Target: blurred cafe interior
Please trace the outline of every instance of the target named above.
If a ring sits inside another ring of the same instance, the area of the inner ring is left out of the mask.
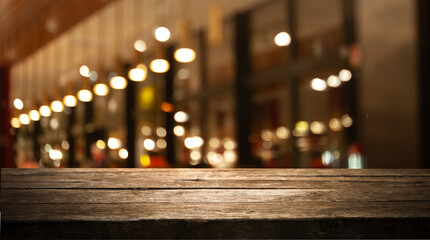
[[[429,1],[422,0],[75,0],[0,0],[0,154],[2,167],[35,168],[92,167],[151,168],[163,167],[210,168],[256,167],[261,168],[424,168],[430,167],[430,74]]]

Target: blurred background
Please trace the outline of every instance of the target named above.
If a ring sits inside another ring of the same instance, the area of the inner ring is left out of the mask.
[[[421,0],[124,0],[0,0],[0,155],[2,167],[212,167],[220,168],[241,167],[325,168],[430,168],[430,72],[429,1]]]

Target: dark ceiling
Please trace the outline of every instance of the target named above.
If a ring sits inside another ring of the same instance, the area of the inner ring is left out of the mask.
[[[47,43],[90,15],[114,0],[0,0],[0,63],[6,63],[11,64],[24,58]]]

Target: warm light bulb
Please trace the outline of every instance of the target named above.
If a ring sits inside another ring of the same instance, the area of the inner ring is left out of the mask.
[[[170,67],[170,66],[169,62],[163,59],[155,59],[150,63],[150,67],[153,72],[158,73],[164,73],[168,71]]]
[[[88,67],[89,66],[83,65],[82,65],[79,70],[80,75],[84,77],[90,77],[90,71]]]
[[[18,98],[16,98],[13,103],[16,109],[20,110],[23,109],[24,105],[22,100]]]
[[[352,77],[352,75],[351,71],[350,71],[346,69],[342,69],[339,73],[339,77],[341,81],[346,82],[350,81]]]
[[[53,112],[62,112],[64,110],[64,106],[62,102],[57,100],[56,100],[52,102],[50,106]]]
[[[22,114],[19,116],[19,120],[22,125],[28,125],[30,123],[30,119],[28,115],[26,114]]]
[[[168,29],[165,27],[158,27],[155,31],[155,36],[156,40],[157,40],[161,42],[166,42],[170,37],[170,33],[169,29]]]
[[[318,91],[322,91],[326,90],[327,86],[327,85],[326,81],[323,80],[319,78],[314,78],[311,82],[311,86],[313,90]]]
[[[86,89],[83,89],[79,91],[77,97],[78,95],[78,99],[83,102],[88,102],[92,101],[93,96],[91,91]]]
[[[127,159],[129,154],[128,155],[128,151],[124,148],[120,149],[118,153],[120,158],[123,159]]]
[[[122,143],[120,139],[116,138],[112,138],[114,137],[110,138],[109,137],[108,142],[107,144],[110,149],[119,149],[122,145]]]
[[[44,117],[48,117],[51,116],[52,113],[50,108],[48,107],[50,106],[44,105],[42,106],[41,106],[39,110],[40,114]]]
[[[138,40],[134,42],[134,46],[135,50],[136,50],[140,52],[145,52],[147,48],[146,43],[142,40]]]
[[[12,118],[10,122],[11,126],[14,128],[20,128],[21,124],[18,118],[14,117],[16,118]]]
[[[179,137],[184,136],[185,132],[185,128],[182,126],[175,126],[173,130],[175,135]]]
[[[29,113],[30,119],[33,121],[39,121],[40,119],[40,115],[38,111],[36,110],[31,110]]]
[[[143,145],[146,150],[150,151],[154,150],[155,146],[155,142],[151,139],[146,139],[145,141],[144,139]]]
[[[139,82],[145,80],[147,75],[147,69],[143,64],[139,64],[136,68],[131,69],[128,74],[129,78],[133,81],[137,81]]]
[[[174,56],[177,61],[183,63],[188,63],[194,61],[196,57],[195,51],[193,49],[187,48],[181,48],[177,50],[176,49]]]
[[[188,121],[189,117],[188,114],[182,111],[179,111],[175,113],[174,118],[176,122],[178,122],[182,123]]]
[[[289,46],[291,42],[291,38],[289,34],[286,32],[280,32],[275,36],[274,41],[277,46]]]
[[[114,89],[119,89],[117,90],[125,89],[127,85],[127,81],[124,77],[120,76],[115,76],[110,79],[110,86]]]
[[[328,77],[327,82],[328,86],[332,87],[333,88],[339,87],[341,84],[342,83],[339,77],[334,75],[332,75]]]
[[[77,100],[75,96],[71,95],[67,95],[63,98],[63,102],[65,106],[70,107],[75,107],[77,104]]]
[[[93,89],[94,93],[98,96],[106,96],[109,92],[109,88],[106,84],[100,83],[99,83],[95,85]]]

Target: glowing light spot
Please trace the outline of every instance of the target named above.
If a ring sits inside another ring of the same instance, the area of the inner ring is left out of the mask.
[[[83,102],[91,102],[93,97],[93,95],[91,91],[86,89],[83,89],[79,91],[77,95],[78,99]]]
[[[120,76],[115,76],[110,79],[110,86],[114,89],[121,90],[126,88],[127,86],[127,81],[124,77]]]
[[[157,147],[160,149],[165,149],[167,146],[167,142],[163,139],[158,139],[156,142]]]
[[[12,118],[10,122],[11,126],[14,128],[20,128],[21,124],[18,118]]]
[[[89,79],[94,82],[97,81],[98,77],[98,73],[95,71],[91,71],[89,75]]]
[[[200,151],[195,150],[191,151],[190,156],[190,157],[192,160],[197,161],[201,159],[201,155]]]
[[[96,146],[100,149],[105,149],[106,147],[106,145],[104,141],[103,140],[99,140],[96,142]]]
[[[277,46],[289,46],[291,43],[291,36],[286,32],[280,32],[274,37],[274,41]]]
[[[15,108],[19,110],[22,110],[24,106],[24,104],[22,100],[18,98],[15,98],[13,102]]]
[[[141,155],[140,158],[140,162],[143,167],[147,167],[150,166],[151,163],[149,155],[145,154],[146,155]]]
[[[334,160],[333,154],[329,151],[324,151],[322,155],[322,163],[323,165],[327,165],[331,164]]]
[[[329,122],[329,126],[332,131],[340,131],[342,129],[342,125],[339,119],[335,118],[332,118]]]
[[[46,106],[48,105],[45,105],[41,106],[39,110],[40,114],[44,117],[49,117],[52,113],[50,107]]]
[[[173,130],[175,135],[178,137],[184,136],[185,132],[185,128],[181,126],[175,126]]]
[[[168,71],[170,67],[170,65],[168,61],[164,59],[155,59],[150,63],[150,67],[153,72],[158,73],[164,73]]]
[[[63,140],[61,144],[61,145],[64,150],[68,150],[70,146],[69,142],[65,140]]]
[[[90,71],[88,67],[89,66],[83,65],[79,68],[79,72],[81,76],[86,77],[90,77]]]
[[[228,150],[231,150],[235,149],[237,144],[236,143],[236,142],[229,138],[227,138],[223,140],[223,144],[224,148]]]
[[[165,137],[167,133],[166,129],[162,127],[158,127],[156,130],[156,134],[160,137]]]
[[[167,102],[162,102],[161,105],[161,109],[162,111],[170,113],[174,111],[174,107],[173,104],[171,104]]]
[[[213,165],[217,165],[221,163],[223,160],[223,155],[222,155],[218,153],[213,152],[209,152],[207,155],[207,157],[209,164]]]
[[[323,80],[319,78],[314,78],[311,82],[311,88],[316,91],[325,91],[327,87],[327,85],[326,81]]]
[[[179,62],[184,63],[188,63],[194,61],[196,57],[196,54],[194,50],[189,48],[181,48],[177,50],[176,50],[174,54],[175,59]]]
[[[39,121],[41,117],[39,112],[36,110],[31,110],[29,113],[30,119],[33,121]]]
[[[129,78],[133,81],[135,81],[139,82],[145,80],[147,76],[147,71],[146,67],[142,64],[141,65],[137,67],[130,70],[128,74]]]
[[[107,85],[102,83],[99,83],[95,85],[93,89],[94,93],[98,96],[107,96],[109,92],[109,89]]]
[[[276,129],[276,134],[279,139],[287,139],[289,136],[290,132],[288,128],[281,126]]]
[[[352,118],[348,115],[346,114],[342,116],[341,120],[343,127],[347,128],[352,126],[353,122]]]
[[[46,152],[50,152],[52,150],[52,146],[49,144],[45,144],[44,149]]]
[[[332,75],[328,77],[327,81],[327,85],[330,87],[335,88],[340,86],[342,81],[341,81],[339,77],[334,75]]]
[[[184,144],[186,148],[191,149],[198,148],[202,146],[204,142],[202,138],[197,136],[193,137],[188,137],[184,140]]]
[[[150,151],[154,150],[155,146],[155,142],[151,139],[145,139],[143,143],[144,148],[149,151]]]
[[[30,123],[30,119],[28,115],[26,114],[20,114],[19,119],[19,120],[22,125],[28,125]]]
[[[63,102],[65,106],[70,107],[75,107],[77,104],[77,100],[75,96],[71,95],[67,95],[63,98]]]
[[[215,149],[219,148],[221,144],[219,139],[215,137],[213,137],[209,139],[209,146]]]
[[[53,112],[62,112],[64,110],[64,106],[62,102],[57,100],[55,101],[53,101],[50,106]]]
[[[142,40],[136,40],[134,43],[134,47],[136,51],[141,52],[145,52],[147,50],[147,46],[145,42]]]
[[[315,134],[323,134],[326,130],[326,128],[323,122],[315,121],[311,123],[310,128],[311,132]]]
[[[348,168],[351,169],[362,169],[363,167],[363,160],[361,154],[357,153],[351,153],[348,157]]]
[[[161,42],[165,42],[169,40],[171,34],[170,33],[169,29],[168,29],[165,27],[158,27],[155,31],[155,36],[156,40],[160,41]]]
[[[61,151],[59,150],[51,149],[49,152],[49,157],[53,160],[61,160],[63,157],[63,155]]]
[[[182,68],[178,70],[177,74],[177,78],[181,80],[185,80],[185,79],[189,78],[190,72],[188,69]]]
[[[189,117],[188,114],[182,111],[178,111],[180,112],[175,113],[174,118],[176,122],[180,122],[181,123],[188,121]]]
[[[225,161],[225,162],[230,163],[234,163],[237,159],[237,155],[234,151],[228,150],[223,153],[223,157]]]
[[[121,148],[122,144],[120,139],[116,138],[112,138],[114,137],[108,139],[108,144],[107,144],[110,149],[117,149]]]
[[[123,148],[119,150],[118,154],[121,159],[127,159],[129,154],[127,150]]]
[[[146,136],[150,136],[152,131],[150,127],[147,126],[143,126],[141,130],[142,134]]]
[[[309,126],[308,122],[304,121],[300,121],[298,122],[297,122],[293,131],[293,135],[296,136],[300,137],[305,136],[308,134]]]
[[[351,80],[352,76],[352,75],[351,71],[350,71],[346,69],[342,69],[339,73],[339,77],[342,82],[347,82]]]
[[[52,118],[50,122],[50,127],[55,130],[58,129],[59,125],[59,122],[57,118]]]
[[[271,141],[273,137],[273,132],[268,129],[263,129],[260,134],[261,138],[265,141]]]

